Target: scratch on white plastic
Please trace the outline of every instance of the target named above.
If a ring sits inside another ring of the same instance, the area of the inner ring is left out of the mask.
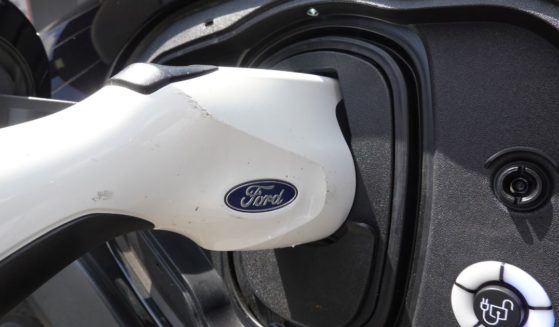
[[[110,200],[113,196],[113,192],[108,190],[103,190],[105,191],[100,191],[91,199],[94,201]]]

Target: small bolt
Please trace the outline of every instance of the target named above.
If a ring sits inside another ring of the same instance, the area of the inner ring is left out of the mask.
[[[310,7],[307,11],[307,15],[311,17],[315,17],[319,16],[319,14],[318,10],[315,10],[317,9]]]
[[[521,177],[516,177],[510,184],[510,192],[513,194],[518,194],[522,195],[528,191],[528,187],[529,183],[525,178]]]

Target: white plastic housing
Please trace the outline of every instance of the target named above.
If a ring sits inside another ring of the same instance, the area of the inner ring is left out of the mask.
[[[83,101],[63,111],[44,118],[0,130],[0,149],[2,156],[0,167],[0,260],[40,236],[76,218],[93,213],[118,213],[151,221],[156,227],[185,235],[203,247],[212,250],[240,250],[285,247],[320,239],[333,233],[345,220],[353,201],[355,189],[355,172],[351,154],[338,125],[335,112],[340,96],[336,80],[311,75],[251,69],[220,68],[216,72],[168,85],[149,95],[141,94],[121,86],[107,86]],[[276,210],[258,213],[241,212],[229,208],[224,201],[225,194],[238,184],[257,179],[276,179],[292,183],[299,192],[293,203]]]

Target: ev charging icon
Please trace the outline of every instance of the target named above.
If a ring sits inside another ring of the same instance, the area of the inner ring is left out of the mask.
[[[501,306],[491,304],[487,298],[482,298],[482,300],[480,303],[480,308],[483,312],[483,320],[484,324],[491,326],[495,326],[502,321],[506,322],[509,316],[509,310],[514,312],[514,304],[511,300],[507,299],[503,300]]]
[[[483,287],[477,291],[474,297],[474,312],[478,320],[483,326],[490,327],[517,327],[521,326],[527,312],[526,311],[523,299],[519,297],[512,287],[504,285],[488,285]]]

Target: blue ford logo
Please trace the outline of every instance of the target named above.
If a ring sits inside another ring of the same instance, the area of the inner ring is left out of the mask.
[[[246,182],[231,189],[225,196],[225,202],[230,209],[245,212],[262,212],[275,210],[283,207],[293,202],[297,195],[297,190],[295,186],[290,183],[284,181],[272,179],[257,180]]]

